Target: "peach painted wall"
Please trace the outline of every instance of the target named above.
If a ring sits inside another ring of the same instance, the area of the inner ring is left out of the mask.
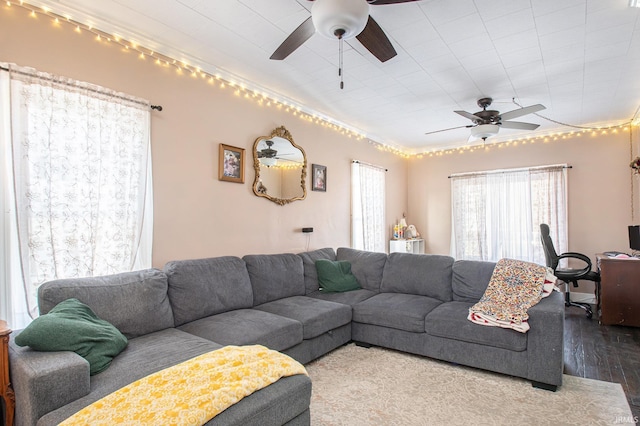
[[[451,199],[449,175],[454,173],[566,163],[572,166],[568,174],[569,250],[585,253],[593,259],[595,253],[610,250],[629,252],[627,225],[640,222],[638,179],[633,177],[634,186],[635,218],[632,223],[631,210],[630,141],[628,130],[616,134],[575,136],[546,143],[542,142],[462,153],[456,153],[410,160],[408,180],[409,184],[408,210],[411,218],[426,241],[427,253],[449,254],[451,233]],[[594,286],[584,283],[579,291],[592,292]],[[638,152],[634,129],[633,151]]]
[[[154,231],[153,266],[162,267],[168,260],[257,253],[299,252],[307,249],[350,246],[350,170],[352,158],[387,167],[387,220],[389,227],[406,209],[407,166],[405,159],[377,149],[366,141],[356,141],[328,128],[307,122],[281,110],[259,106],[254,102],[234,95],[233,91],[211,86],[201,79],[177,74],[173,68],[157,66],[151,59],[143,60],[116,45],[97,41],[89,33],[79,34],[68,24],[54,25],[50,19],[29,17],[24,9],[2,5],[0,11],[0,60],[82,80],[144,98],[163,106],[163,112],[152,112],[152,145],[154,188]],[[327,166],[327,192],[312,192],[307,180],[307,199],[284,206],[279,206],[252,194],[253,175],[251,150],[256,137],[268,134],[279,125],[284,125],[306,152],[309,165],[315,163]],[[218,147],[221,143],[247,149],[244,184],[218,181]],[[299,229],[307,226],[315,228],[309,239]]]

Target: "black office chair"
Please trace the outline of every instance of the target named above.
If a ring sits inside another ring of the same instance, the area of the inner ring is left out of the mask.
[[[593,314],[591,306],[587,303],[580,303],[571,301],[570,292],[570,283],[575,287],[578,287],[578,280],[587,280],[595,282],[597,287],[600,282],[600,273],[592,270],[592,264],[590,258],[583,254],[574,252],[568,252],[558,255],[555,250],[550,234],[549,226],[546,224],[540,224],[541,240],[545,255],[546,262],[546,266],[552,268],[556,277],[566,284],[565,299],[565,306],[574,306],[579,307],[585,310],[587,314],[587,318],[592,318]],[[583,268],[558,268],[559,261],[564,258],[572,258],[580,260],[586,264]]]

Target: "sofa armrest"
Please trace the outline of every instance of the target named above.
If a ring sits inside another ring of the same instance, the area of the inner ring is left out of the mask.
[[[11,341],[9,351],[10,374],[16,400],[15,425],[35,425],[39,418],[49,412],[57,409],[83,396],[90,393],[90,372],[89,363],[83,358],[73,352],[40,352],[18,346]]]
[[[528,379],[543,384],[557,386],[562,385],[562,378],[564,362],[564,319],[565,311],[564,298],[561,293],[555,291],[528,310],[530,330],[528,332],[527,350],[528,354]]]

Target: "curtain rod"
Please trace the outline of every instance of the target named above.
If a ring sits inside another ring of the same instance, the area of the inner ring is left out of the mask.
[[[364,162],[357,160],[352,160],[352,163],[362,164],[375,168],[383,170],[387,173],[388,169],[381,166],[376,165],[369,163]]]
[[[497,174],[514,172],[531,170],[535,171],[538,170],[555,169],[559,168],[566,169],[571,169],[573,166],[564,164],[565,165],[554,165],[542,166],[519,168],[507,169],[503,169],[491,171],[483,171],[460,173],[455,173],[447,177],[449,178],[471,176],[478,175],[482,175]]]
[[[65,82],[58,81],[53,79],[34,75],[34,74],[16,70],[12,70],[6,67],[0,66],[0,70],[27,76],[34,76],[47,81],[53,81],[71,86],[72,84]],[[97,89],[85,88],[89,91],[95,93],[109,95],[115,98],[128,101],[134,103],[142,105],[147,105],[147,103],[140,101],[127,98],[123,96],[114,95],[111,93],[107,93]],[[149,105],[150,109],[159,111],[163,111],[163,107],[159,105]]]

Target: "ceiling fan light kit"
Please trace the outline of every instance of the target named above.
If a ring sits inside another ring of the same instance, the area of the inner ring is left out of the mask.
[[[490,137],[497,135],[499,131],[499,126],[496,124],[482,124],[471,128],[471,136],[476,138],[485,140]]]
[[[311,10],[312,14],[312,21],[317,32],[328,38],[333,39],[337,38],[348,39],[353,38],[362,32],[367,24],[369,13],[369,4],[363,0],[316,0],[313,5]]]
[[[276,158],[272,158],[264,157],[266,158],[261,158],[260,161],[263,164],[268,167],[271,167],[277,165],[277,160]]]

